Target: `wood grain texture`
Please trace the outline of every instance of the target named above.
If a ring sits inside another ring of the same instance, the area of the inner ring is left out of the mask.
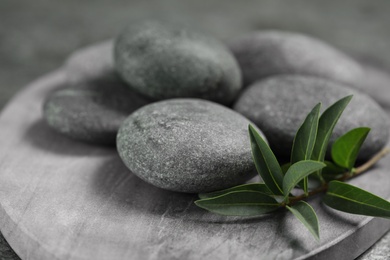
[[[340,213],[326,207],[316,197],[311,201],[319,216],[321,236],[321,242],[317,243],[305,229],[289,214],[283,212],[258,218],[245,219],[217,216],[196,207],[193,203],[196,196],[165,191],[154,187],[144,182],[127,170],[116,153],[115,148],[94,146],[71,140],[54,132],[42,121],[41,109],[43,97],[64,83],[64,75],[60,70],[37,81],[16,96],[0,115],[0,228],[8,242],[22,259],[276,259],[327,259],[331,257],[339,259],[352,259],[362,253],[390,228],[390,222],[386,220]],[[388,173],[390,158],[386,158],[374,169],[367,174],[354,179],[350,182],[383,197],[390,197],[390,177]]]

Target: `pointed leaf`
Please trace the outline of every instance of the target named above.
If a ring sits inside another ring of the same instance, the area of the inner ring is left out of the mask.
[[[324,161],[324,162],[326,165],[326,167],[322,169],[322,170],[324,174],[333,175],[337,175],[342,174],[346,172],[346,169],[337,165],[334,163],[330,161]]]
[[[202,199],[211,198],[223,195],[224,194],[234,191],[255,191],[270,195],[272,195],[272,194],[268,188],[264,183],[248,183],[250,184],[245,184],[233,187],[219,191],[212,192],[208,193],[202,193],[197,196]]]
[[[369,192],[359,188],[343,182],[337,181],[331,181],[329,184],[328,191],[324,197],[323,202],[330,207],[345,212],[356,214],[378,217],[390,218],[390,202],[373,194]]]
[[[286,206],[288,210],[292,212],[297,219],[301,221],[304,225],[312,234],[318,241],[319,239],[319,225],[317,216],[313,208],[307,203],[303,201],[299,201],[299,202],[292,206],[293,207]]]
[[[261,215],[275,210],[279,208],[280,204],[273,198],[263,193],[255,191],[234,191],[229,193],[216,197],[199,200],[195,201],[195,204],[200,207],[212,212],[223,215],[238,216],[252,216]]]
[[[354,167],[359,151],[369,132],[371,128],[364,127],[356,128],[350,131],[339,138],[335,142],[332,147],[331,153],[333,161],[338,165],[347,169],[350,170]]]
[[[346,169],[339,166],[334,163],[329,161],[325,161],[326,167],[322,169],[322,174],[325,180],[330,181],[335,179],[339,177],[346,172]]]
[[[283,182],[283,191],[286,197],[288,196],[288,195],[291,191],[302,179],[319,170],[326,166],[324,163],[316,161],[312,161],[308,160],[306,161],[301,161],[296,163],[291,166],[284,177]]]
[[[317,134],[315,146],[314,146],[312,158],[313,160],[324,161],[328,144],[331,136],[333,132],[335,126],[342,113],[352,98],[352,95],[341,99],[333,104],[329,108],[324,111],[319,120],[318,132]]]
[[[317,134],[321,104],[322,103],[318,103],[307,116],[303,123],[296,133],[293,143],[291,157],[291,164],[295,163],[302,160],[308,160],[311,158],[315,143]],[[300,182],[299,186],[303,188],[304,192],[307,193],[308,189],[308,178],[306,177]]]
[[[258,173],[259,173],[265,183],[271,192],[276,195],[283,195],[282,187],[283,181],[283,174],[280,166],[274,154],[267,144],[253,126],[249,125],[249,134],[251,143],[253,159]]]
[[[291,156],[291,164],[295,163],[302,160],[307,160],[311,159],[311,157],[315,143],[317,134],[321,104],[319,102],[307,116],[305,120],[297,132],[294,139]]]

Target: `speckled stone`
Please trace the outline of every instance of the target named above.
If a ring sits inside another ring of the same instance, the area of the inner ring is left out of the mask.
[[[382,107],[390,108],[390,72],[372,65],[365,64],[363,65],[364,71],[364,76],[362,80],[355,86],[363,92],[369,95],[379,103]]]
[[[116,136],[118,129],[125,118],[134,111],[144,105],[150,103],[149,100],[137,94],[132,91],[120,81],[98,81],[94,82],[85,82],[78,85],[56,91],[47,97],[45,101],[43,110],[45,119],[49,126],[59,132],[75,139],[86,141],[99,144],[115,144]]]
[[[340,98],[353,94],[354,96],[351,102],[347,107],[335,128],[334,133],[331,139],[331,143],[338,137],[350,130],[354,128],[364,126],[372,128],[363,146],[359,155],[359,159],[366,160],[381,149],[388,141],[390,124],[386,115],[379,105],[367,95],[356,90],[332,81],[314,77],[290,75],[272,77],[256,83],[248,88],[238,100],[234,106],[234,109],[254,122],[264,133],[267,137],[272,148],[278,156],[289,156],[291,149],[294,135],[306,116],[318,102],[323,102],[322,110],[328,107]]]
[[[149,21],[127,27],[117,38],[114,49],[114,57],[116,69],[125,81],[135,90],[142,94],[155,99],[164,99],[180,97],[190,97],[206,99],[225,104],[231,103],[241,88],[241,74],[238,64],[228,49],[221,43],[212,37],[173,26]]]
[[[241,68],[243,76],[244,86],[248,86],[256,81],[266,77],[281,74],[297,74],[317,76],[322,77],[349,84],[356,84],[362,76],[362,69],[358,63],[351,58],[324,42],[312,37],[294,32],[274,31],[258,31],[243,36],[230,43],[230,48],[234,54]]]
[[[191,193],[206,192],[225,188],[242,183],[255,175],[255,170],[251,155],[251,148],[247,129],[250,122],[244,117],[230,109],[209,101],[194,99],[172,99],[151,104],[140,109],[127,118],[119,130],[117,138],[117,147],[119,154],[123,161],[130,170],[144,180],[158,187],[168,190]]]
[[[103,80],[108,81],[113,80],[117,80],[119,77],[114,67],[113,54],[113,40],[109,40],[99,43],[80,49],[76,51],[67,59],[65,63],[64,68],[68,82],[72,84],[93,80]]]

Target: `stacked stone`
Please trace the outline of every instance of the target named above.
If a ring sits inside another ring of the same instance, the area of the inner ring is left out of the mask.
[[[44,105],[44,116],[49,126],[72,138],[98,144],[116,144],[120,156],[127,167],[135,174],[149,183],[168,190],[193,193],[206,192],[225,188],[242,183],[253,177],[255,172],[247,129],[249,124],[256,125],[279,158],[287,157],[290,152],[294,135],[307,114],[315,104],[322,101],[324,109],[340,98],[353,94],[354,98],[342,116],[330,142],[355,127],[366,126],[372,130],[359,155],[359,160],[367,160],[387,143],[388,137],[389,121],[381,106],[364,92],[369,93],[383,104],[389,104],[388,100],[378,92],[387,92],[386,80],[390,80],[387,74],[361,64],[320,40],[296,33],[273,31],[256,32],[237,39],[227,46],[212,37],[175,26],[151,21],[129,26],[114,41],[108,41],[77,52],[64,64],[69,86],[49,94]]]

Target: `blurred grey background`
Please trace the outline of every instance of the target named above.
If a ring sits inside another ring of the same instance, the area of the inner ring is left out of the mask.
[[[169,20],[189,25],[212,34],[224,41],[228,41],[243,33],[260,29],[278,29],[298,31],[312,35],[324,40],[355,57],[390,71],[390,1],[386,0],[305,0],[241,0],[199,0],[195,1],[175,0],[157,0],[153,1],[139,0],[69,0],[65,1],[55,0],[0,0],[0,110],[15,93],[34,79],[60,67],[68,55],[78,48],[113,37],[127,24],[142,19],[154,19]],[[390,235],[388,234],[360,259],[387,259],[390,254]],[[0,236],[0,259],[17,259],[11,250]]]

